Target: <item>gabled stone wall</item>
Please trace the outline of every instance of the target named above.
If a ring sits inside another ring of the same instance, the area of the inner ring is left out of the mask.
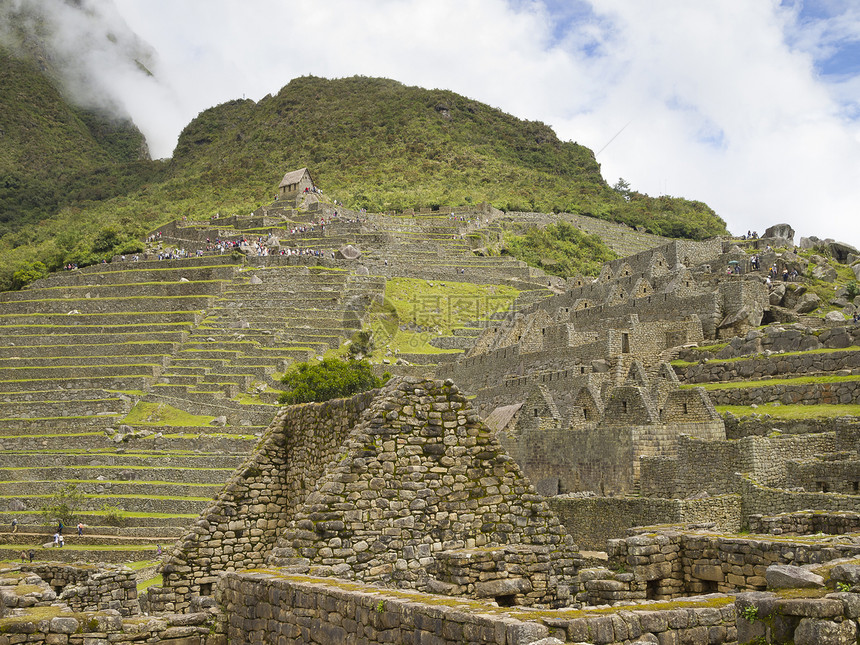
[[[175,606],[167,609],[181,610],[186,607],[191,593],[209,595],[218,573],[261,565],[290,519],[314,488],[327,463],[336,458],[350,429],[355,425],[374,396],[371,392],[322,404],[307,404],[283,408],[271,423],[257,450],[230,479],[218,496],[194,524],[190,533],[179,542],[166,559],[164,567],[164,586],[175,594]]]
[[[451,382],[398,377],[382,389],[341,400],[283,408],[270,427],[258,450],[238,471],[184,539],[173,549],[164,567],[165,587],[175,594],[174,609],[185,609],[192,594],[208,595],[219,572],[259,566],[266,562],[339,577],[423,589],[428,587],[435,558],[443,552],[460,549],[515,547],[534,556],[519,556],[517,578],[527,581],[531,591],[523,594],[522,603],[563,604],[570,596],[579,562],[578,550],[550,509]]]

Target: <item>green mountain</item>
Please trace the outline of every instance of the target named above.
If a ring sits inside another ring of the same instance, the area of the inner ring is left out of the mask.
[[[166,162],[138,161],[142,143],[133,130],[75,110],[33,67],[4,55],[0,127],[16,136],[0,138],[4,229],[0,227],[0,286],[8,286],[12,271],[38,258],[53,269],[67,262],[89,263],[135,245],[134,238],[173,218],[204,219],[216,212],[246,212],[271,201],[285,171],[308,166],[322,190],[348,207],[386,210],[487,201],[504,210],[575,212],[623,222],[663,235],[698,239],[725,232],[725,223],[704,204],[671,197],[654,198],[608,187],[589,148],[559,140],[547,125],[519,119],[453,92],[409,87],[390,80],[360,77],[332,80],[310,77],[296,78],[275,95],[258,101],[235,100],[201,112],[182,132],[172,159]]]

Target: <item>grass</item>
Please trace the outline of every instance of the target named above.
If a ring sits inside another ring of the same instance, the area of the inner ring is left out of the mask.
[[[737,417],[748,417],[760,415],[767,415],[777,419],[796,420],[823,418],[852,417],[860,417],[860,404],[819,404],[817,405],[797,405],[761,406],[757,408],[752,408],[748,406],[716,406],[717,412],[721,414],[730,413]]]
[[[373,330],[377,348],[373,356],[375,362],[380,362],[387,350],[405,353],[457,353],[461,350],[446,350],[433,347],[429,342],[433,337],[451,335],[454,329],[467,326],[471,321],[487,319],[496,312],[508,311],[519,293],[517,289],[506,286],[407,278],[395,278],[386,282],[385,303],[378,311],[372,312],[370,326]],[[416,330],[402,329],[405,325]]]
[[[167,404],[138,401],[121,423],[132,425],[146,425],[197,426],[205,426],[215,419],[211,416],[190,414]]]
[[[835,383],[856,381],[860,380],[860,376],[852,375],[850,376],[815,376],[791,378],[769,379],[752,381],[722,382],[698,384],[680,385],[681,389],[689,389],[695,387],[702,387],[706,390],[744,389],[758,387],[766,387],[778,385],[799,385],[815,383]]]
[[[163,586],[163,577],[160,573],[159,575],[142,582],[137,585],[138,594],[153,586]]]
[[[709,359],[708,364],[720,364],[738,362],[747,360],[780,358],[784,357],[826,354],[854,351],[860,350],[860,346],[854,345],[844,348],[822,348],[813,350],[809,350],[790,352],[780,352],[767,357],[762,354],[753,354],[744,356],[721,359]],[[700,361],[685,361],[679,359],[671,361],[672,366],[684,367],[698,364]]]

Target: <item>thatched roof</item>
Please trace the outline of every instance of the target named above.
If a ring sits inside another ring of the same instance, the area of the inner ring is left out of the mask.
[[[291,171],[285,174],[279,185],[279,188],[299,183],[306,172],[311,179],[311,183],[313,183],[312,178],[307,168],[302,168],[297,170]]]

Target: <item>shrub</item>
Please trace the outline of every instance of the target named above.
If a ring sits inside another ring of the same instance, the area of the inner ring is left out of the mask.
[[[28,285],[38,279],[40,279],[48,275],[48,270],[45,264],[39,261],[34,262],[26,262],[17,270],[13,273],[12,280],[12,289],[20,289]]]
[[[279,398],[280,403],[293,404],[325,401],[336,398],[347,397],[354,394],[382,386],[390,378],[387,373],[381,378],[375,376],[369,363],[364,360],[358,361],[354,360],[344,361],[337,359],[326,359],[318,364],[302,363],[293,371],[285,375],[280,381],[288,388]]]
[[[110,526],[122,526],[125,520],[122,514],[123,510],[114,505],[105,504],[101,507],[101,511],[103,514],[105,523]]]
[[[860,293],[860,285],[858,285],[857,281],[851,280],[846,286],[846,290],[848,298],[852,300],[857,297]]]
[[[41,508],[41,512],[48,522],[52,522],[56,520],[60,520],[67,525],[72,524],[75,516],[82,504],[84,496],[78,489],[76,485],[67,483],[62,485],[47,501]]]

